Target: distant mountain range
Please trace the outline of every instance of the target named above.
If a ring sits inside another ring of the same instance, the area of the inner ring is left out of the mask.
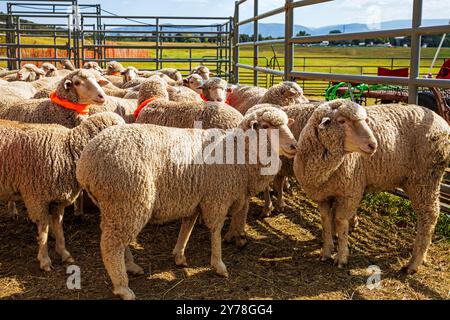
[[[294,25],[294,36],[300,31],[304,31],[312,35],[318,35],[329,34],[330,31],[335,30],[339,30],[342,32],[361,32],[375,30],[385,30],[392,29],[407,28],[411,26],[411,20],[394,20],[392,21],[382,22],[376,26],[376,28],[370,25],[356,23],[340,25],[332,25],[315,28],[311,28],[300,25]],[[284,36],[284,23],[259,23],[259,33],[265,37],[271,36],[275,38]],[[204,32],[213,31],[217,31],[217,29],[213,27],[195,28],[177,28],[171,25],[166,25],[164,32],[173,29],[174,35],[178,31]],[[126,35],[140,35],[139,31],[154,31],[155,27],[147,26],[149,27],[144,26],[140,27],[118,27],[111,29],[112,33],[114,30],[133,31],[135,32]],[[426,26],[448,24],[448,20],[444,19],[423,19],[423,26]],[[240,34],[253,34],[253,24],[246,24],[240,28]]]

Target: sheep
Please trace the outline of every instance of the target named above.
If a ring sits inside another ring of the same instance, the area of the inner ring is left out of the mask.
[[[197,93],[189,88],[182,86],[175,86],[167,85],[167,90],[169,94],[169,99],[170,101],[181,102],[187,102],[202,103],[203,101],[202,97]]]
[[[197,66],[197,67],[191,70],[191,74],[197,74],[201,76],[203,80],[208,80],[210,77],[211,73],[208,67],[204,66]]]
[[[204,83],[200,87],[202,90],[202,98],[204,101],[227,102],[228,104],[227,93],[227,85],[228,87],[227,81],[219,78],[211,78],[203,82]]]
[[[300,135],[293,167],[295,176],[308,196],[318,203],[322,219],[323,237],[322,260],[330,259],[333,248],[333,225],[338,235],[338,249],[335,261],[340,268],[344,267],[348,260],[348,220],[354,216],[364,193],[390,190],[399,187],[407,192],[417,216],[417,232],[411,259],[402,269],[409,274],[417,272],[420,265],[425,261],[439,212],[439,198],[440,182],[450,159],[450,128],[446,121],[430,110],[414,105],[402,105],[398,104],[375,106],[364,108],[347,100],[337,100],[320,105],[314,112]]]
[[[47,239],[50,223],[56,239],[56,251],[61,257],[63,262],[73,263],[74,259],[66,248],[62,224],[64,209],[73,203],[81,191],[75,176],[75,165],[85,145],[96,135],[111,126],[125,123],[119,116],[112,113],[106,113],[88,118],[78,127],[70,129],[57,125],[27,124],[8,121],[0,121],[0,161],[2,165],[0,171],[0,199],[16,201],[22,198],[30,218],[38,226],[38,236],[39,252],[37,257],[42,270],[51,271],[52,264],[47,252]]]
[[[260,89],[256,87],[246,88],[239,87],[232,90],[228,97],[230,103],[229,104],[234,107],[243,114],[245,114],[249,108],[253,107],[254,105],[267,103],[276,104],[280,106],[286,106],[299,103],[306,103],[310,101],[303,95],[303,89],[297,84],[295,82],[285,81],[273,86],[266,91],[265,89]]]
[[[4,80],[11,81],[23,81],[30,82],[41,79],[41,78],[45,76],[45,72],[44,71],[33,64],[25,64],[21,69],[16,72],[12,72],[12,74],[10,74],[4,77]]]
[[[100,86],[105,85],[109,82],[93,71],[81,69],[71,73],[60,81],[55,92],[55,99],[45,99],[16,101],[12,103],[4,103],[0,100],[0,119],[12,120],[30,123],[38,123],[59,124],[68,128],[72,128],[79,125],[88,113],[89,106],[94,103],[101,104],[106,101],[106,95]],[[63,100],[74,106],[63,107],[64,102],[54,102],[52,101]]]
[[[134,88],[139,86],[150,77],[157,76],[161,77],[164,80],[170,85],[174,86],[178,86],[183,85],[183,80],[178,81],[174,80],[166,74],[159,71],[151,71],[145,72],[145,76],[142,76],[143,72],[138,70],[134,67],[129,67],[121,72],[123,79],[123,83],[119,86],[124,89]],[[177,69],[172,69],[175,70]]]
[[[259,100],[260,102],[266,93],[267,93],[268,89],[264,88],[247,86],[241,86],[235,87],[230,89],[228,94],[229,104],[239,111],[243,114],[245,114],[249,108],[259,104]]]
[[[45,72],[45,76],[48,77],[64,77],[71,73],[73,71],[65,69],[59,70],[53,64],[49,63],[44,63],[41,65],[41,69]]]
[[[97,62],[93,61],[88,61],[90,62],[86,62],[83,66],[83,69],[92,69],[97,71],[101,73],[103,73],[103,69],[101,68]]]
[[[161,79],[157,77],[153,77],[141,85],[138,102],[138,107],[135,112],[136,123],[143,123],[154,124],[172,127],[185,128],[193,128],[196,121],[201,121],[204,129],[213,128],[218,128],[225,129],[237,127],[242,119],[242,115],[232,108],[223,103],[211,102],[179,102],[169,101],[169,94],[167,90],[167,84]]]
[[[202,94],[202,90],[201,87],[203,83],[203,79],[200,75],[196,74],[192,74],[183,80],[183,85],[193,90],[199,94]]]
[[[225,147],[225,142],[237,139],[243,141],[242,148],[236,150],[234,146],[229,147],[244,158],[250,153],[258,151],[258,144],[244,143],[249,135],[267,138],[269,130],[259,130],[263,128],[280,131],[280,151],[292,156],[295,154],[295,140],[288,128],[288,118],[281,110],[271,107],[267,107],[243,118],[240,127],[229,131],[169,128],[151,125],[131,125],[114,127],[93,139],[85,148],[77,164],[77,179],[81,185],[100,208],[102,233],[100,246],[104,264],[113,284],[113,293],[124,299],[134,299],[135,295],[128,285],[127,271],[143,274],[143,269],[133,262],[133,258],[128,246],[138,235],[147,222],[160,223],[184,219],[174,253],[177,263],[186,264],[184,250],[197,217],[201,214],[205,223],[211,231],[211,265],[220,276],[228,277],[228,271],[221,257],[221,231],[227,212],[232,211],[233,224],[246,219],[248,198],[264,188],[273,178],[272,172],[263,173],[263,169],[269,166],[257,160],[252,163],[246,158],[241,165],[233,162],[227,165],[203,163],[192,165],[189,159],[202,152],[213,141]],[[279,166],[278,148],[270,165],[276,170]],[[237,236],[244,231],[230,228],[231,236]],[[268,150],[260,149],[263,154]]]
[[[0,92],[4,98],[0,101],[0,105],[11,104],[15,104],[17,100],[30,99],[34,97],[39,91],[44,90],[51,90],[55,89],[57,84],[62,78],[55,77],[43,78],[32,82],[28,82],[18,81],[10,82],[0,87]]]
[[[75,71],[76,69],[72,62],[69,60],[65,60],[61,61],[61,63],[64,67],[66,69],[71,71]]]
[[[125,70],[125,69],[122,64],[116,61],[111,61],[107,64],[106,73],[108,75],[120,76],[121,72]]]
[[[92,104],[89,110],[89,114],[91,115],[104,112],[113,112],[119,115],[124,119],[126,123],[134,123],[135,119],[134,117],[134,113],[136,109],[136,101],[138,100],[132,99],[125,99],[116,97],[108,96],[103,104]]]
[[[314,103],[297,104],[285,107],[280,107],[280,109],[286,113],[289,118],[294,120],[289,127],[295,139],[298,139],[302,130],[315,110],[322,102],[312,102]],[[282,157],[282,166],[279,172],[274,179],[273,186],[276,196],[275,209],[280,210],[284,207],[283,190],[286,183],[286,178],[294,175],[292,168],[293,164],[293,160]],[[263,211],[261,216],[268,217],[271,213],[273,209],[273,205],[270,196],[269,188],[266,188],[264,195],[265,202]],[[248,110],[247,113],[250,113],[264,105],[256,105]]]
[[[178,83],[181,83],[183,79],[181,74],[177,69],[173,68],[163,68],[156,71],[166,75],[174,81]]]

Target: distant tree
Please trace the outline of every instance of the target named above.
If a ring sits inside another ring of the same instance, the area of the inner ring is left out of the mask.
[[[342,33],[341,30],[335,29],[336,30],[332,30],[328,33],[331,34],[338,34]]]
[[[308,36],[312,35],[303,30],[302,30],[300,31],[296,34],[297,37]]]

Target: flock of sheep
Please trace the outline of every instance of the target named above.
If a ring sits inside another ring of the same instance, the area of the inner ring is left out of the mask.
[[[356,212],[364,192],[392,190],[398,187],[406,191],[417,214],[417,234],[410,261],[404,267],[405,272],[414,273],[425,260],[439,212],[439,185],[450,158],[449,126],[444,119],[431,111],[415,105],[387,105],[363,107],[350,101],[309,102],[295,82],[283,82],[268,89],[242,86],[230,86],[222,79],[211,77],[207,66],[198,66],[184,79],[178,70],[170,68],[147,72],[112,61],[104,71],[96,62],[88,62],[79,70],[66,60],[62,70],[46,62],[40,68],[28,63],[20,70],[0,70],[0,201],[8,201],[11,214],[17,214],[14,201],[23,201],[29,217],[38,227],[38,259],[41,269],[50,271],[52,266],[47,247],[49,230],[55,235],[57,252],[65,263],[75,261],[66,248],[62,224],[65,207],[76,204],[76,214],[82,214],[83,189],[101,211],[101,251],[104,264],[113,284],[113,293],[124,299],[134,299],[135,295],[128,285],[127,272],[142,274],[144,270],[135,263],[129,247],[147,223],[163,223],[182,219],[181,229],[173,252],[176,265],[186,266],[185,248],[198,217],[211,231],[211,265],[220,276],[229,276],[221,252],[221,231],[227,216],[232,219],[224,240],[242,247],[246,242],[245,227],[250,198],[264,191],[265,199],[264,216],[270,215],[273,208],[269,192],[272,186],[277,196],[275,208],[283,208],[283,189],[289,176],[295,176],[305,193],[318,204],[323,228],[322,261],[332,258],[335,237],[337,241],[336,265],[343,267],[348,263],[348,234],[357,223]],[[201,154],[208,143],[222,143],[231,136],[243,142],[245,157],[244,163],[192,163],[174,160],[174,154],[188,153],[191,157]],[[254,162],[249,161],[251,152],[268,152],[261,144],[252,145],[248,140],[252,132],[268,139],[270,149],[275,150],[276,173],[261,174],[268,165],[259,158]],[[274,132],[278,133],[279,141],[272,141]],[[195,128],[200,121],[203,129]]]

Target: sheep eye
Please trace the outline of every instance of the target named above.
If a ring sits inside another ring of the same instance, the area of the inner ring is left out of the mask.
[[[81,84],[80,81],[76,80],[74,83],[75,86],[79,86]]]
[[[338,123],[342,125],[343,123],[344,125],[346,121],[345,120],[345,119],[340,119],[339,118]]]

